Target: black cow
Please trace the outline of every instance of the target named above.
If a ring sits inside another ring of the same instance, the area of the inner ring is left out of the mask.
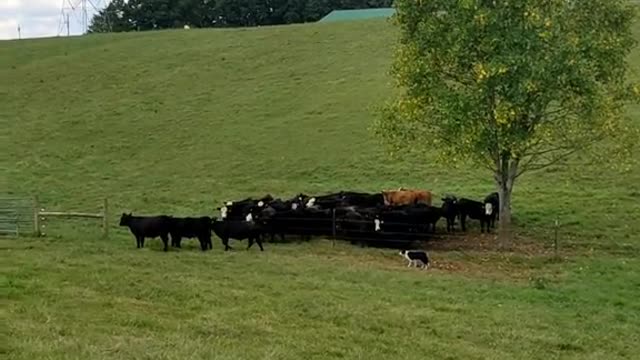
[[[454,196],[448,196],[442,199],[442,216],[446,219],[446,223],[447,232],[453,232],[455,229],[455,219],[459,216],[458,199]]]
[[[254,207],[251,212],[253,220],[261,225],[262,235],[270,235],[270,241],[273,242],[277,233],[280,237],[282,242],[285,240],[285,232],[281,226],[277,226],[275,218],[277,218],[277,214],[295,211],[290,209],[291,203],[287,206],[286,202],[281,202],[277,201],[272,203],[264,208]]]
[[[219,220],[214,217],[211,223],[211,227],[215,234],[221,239],[226,251],[233,248],[228,243],[230,238],[231,239],[239,240],[248,239],[249,242],[247,250],[252,246],[255,240],[258,244],[261,251],[264,251],[261,239],[261,227],[253,221]]]
[[[198,238],[202,251],[206,251],[208,249],[212,249],[211,232],[211,218],[207,216],[196,218],[189,217],[185,218],[171,218],[170,235],[171,233],[172,246],[181,248],[181,238]]]
[[[457,205],[462,231],[466,231],[466,218],[468,217],[472,219],[479,220],[481,227],[481,232],[484,232],[485,226],[488,233],[490,230],[489,226],[490,220],[490,215],[488,215],[484,203],[477,201],[464,198],[458,199]]]
[[[326,195],[310,197],[303,194],[297,195],[299,200],[305,199],[304,203],[307,208],[326,209],[335,209],[335,208],[352,206],[361,207],[374,207],[384,205],[384,200],[382,193],[376,194],[372,194],[360,192],[344,191]]]
[[[345,206],[354,206],[364,208],[376,207],[384,205],[384,198],[382,193],[372,194],[367,193],[349,192],[343,192],[342,205]]]
[[[120,220],[120,226],[127,226],[135,237],[137,248],[143,248],[145,238],[147,237],[151,238],[160,237],[164,245],[164,251],[168,251],[169,234],[171,227],[172,217],[163,215],[159,216],[133,216],[132,213],[127,214],[123,213]]]
[[[334,193],[330,194],[318,196],[308,197],[308,199],[305,203],[305,208],[326,209],[333,209],[337,207],[341,204],[343,197],[342,193]]]
[[[379,233],[374,232],[374,219],[378,212],[377,209],[348,207],[336,209],[336,231],[338,236],[343,239],[348,240],[353,244],[360,243],[361,247],[380,238]]]
[[[403,249],[413,244],[414,241],[420,240],[421,236],[414,231],[415,227],[409,223],[408,214],[404,211],[393,210],[380,207],[372,208],[357,208],[352,212],[348,212],[337,220],[337,224],[340,236],[344,236],[353,243],[358,243],[362,246]]]
[[[500,207],[499,199],[499,195],[497,192],[493,192],[485,197],[484,202],[485,209],[485,213],[489,216],[489,225],[491,228],[495,228],[495,224],[496,220],[499,216],[499,205]]]
[[[224,220],[233,220],[238,221],[245,220],[247,215],[251,212],[254,207],[263,207],[267,205],[275,199],[269,194],[257,200],[250,198],[238,201],[227,201],[222,207],[216,208],[220,211],[221,219]]]
[[[443,212],[441,208],[433,207],[428,205],[418,204],[413,205],[398,207],[391,210],[383,210],[380,214],[376,216],[375,225],[377,231],[383,230],[388,232],[405,233],[412,233],[423,234],[430,231],[435,232],[437,222],[442,216]]]
[[[333,229],[332,210],[325,210],[314,208],[299,208],[292,210],[277,211],[272,208],[268,208],[255,215],[256,220],[260,223],[265,234],[270,234],[273,241],[275,234],[279,234],[284,241],[284,234],[293,235],[299,235],[303,238],[309,239],[312,236],[328,236],[332,235]]]

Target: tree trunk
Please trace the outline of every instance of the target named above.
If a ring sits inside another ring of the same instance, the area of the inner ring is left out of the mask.
[[[499,216],[498,239],[501,249],[507,249],[513,244],[513,235],[511,223],[511,199],[513,187],[516,177],[519,159],[512,159],[507,155],[502,155],[499,166],[496,172],[495,177],[498,189],[499,199]]]

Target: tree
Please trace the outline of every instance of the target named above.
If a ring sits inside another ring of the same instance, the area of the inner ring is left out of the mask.
[[[316,21],[336,9],[389,7],[393,0],[113,0],[107,7],[92,18],[90,32],[111,32],[160,29],[181,27],[187,25],[198,27],[219,27],[272,25]]]
[[[129,10],[127,2],[124,0],[113,0],[108,5],[92,18],[88,31],[91,33],[128,31],[133,30],[129,18]]]
[[[417,154],[439,150],[440,160],[467,160],[485,168],[493,174],[500,198],[499,236],[502,246],[511,242],[511,195],[516,179],[527,172],[562,163],[575,154],[618,156],[617,159],[630,158],[631,147],[637,140],[637,128],[630,126],[623,113],[625,104],[638,99],[638,89],[627,82],[627,56],[635,45],[631,28],[635,15],[635,7],[622,0],[397,0],[394,22],[399,29],[399,42],[391,72],[400,90],[400,96],[385,106],[373,129],[393,151],[408,151]]]

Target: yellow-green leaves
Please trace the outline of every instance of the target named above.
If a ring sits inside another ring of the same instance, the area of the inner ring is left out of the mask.
[[[479,63],[474,65],[473,69],[474,69],[475,78],[477,82],[480,82],[488,78],[489,74],[484,64]]]
[[[495,104],[493,111],[495,120],[498,125],[509,125],[516,120],[517,116],[517,109],[506,101],[500,101]]]
[[[633,20],[633,11],[621,0],[593,0],[577,3],[564,0],[455,1],[445,0],[396,0],[400,40],[394,59],[393,75],[403,93],[398,100],[386,106],[382,117],[376,122],[375,131],[386,143],[393,143],[394,154],[401,150],[440,149],[445,160],[472,158],[485,165],[497,153],[536,160],[536,153],[542,152],[547,160],[571,152],[566,149],[585,151],[603,138],[608,138],[618,144],[631,143],[622,140],[623,106],[630,101],[640,102],[640,86],[625,82],[626,58],[635,42],[630,25]],[[445,10],[452,16],[433,16],[434,12]],[[629,152],[620,150],[615,154],[622,155]]]

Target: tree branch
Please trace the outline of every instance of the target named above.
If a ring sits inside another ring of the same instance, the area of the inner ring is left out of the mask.
[[[542,169],[553,165],[567,158],[582,149],[582,147],[575,147],[574,148],[566,149],[569,150],[557,156],[551,158],[547,161],[543,163],[536,162],[540,154],[537,156],[532,156],[526,163],[521,166],[519,171],[514,178],[517,178],[527,171],[533,171]],[[545,151],[541,153],[550,153],[551,151]],[[552,151],[559,151],[557,150],[561,148],[556,148]]]

